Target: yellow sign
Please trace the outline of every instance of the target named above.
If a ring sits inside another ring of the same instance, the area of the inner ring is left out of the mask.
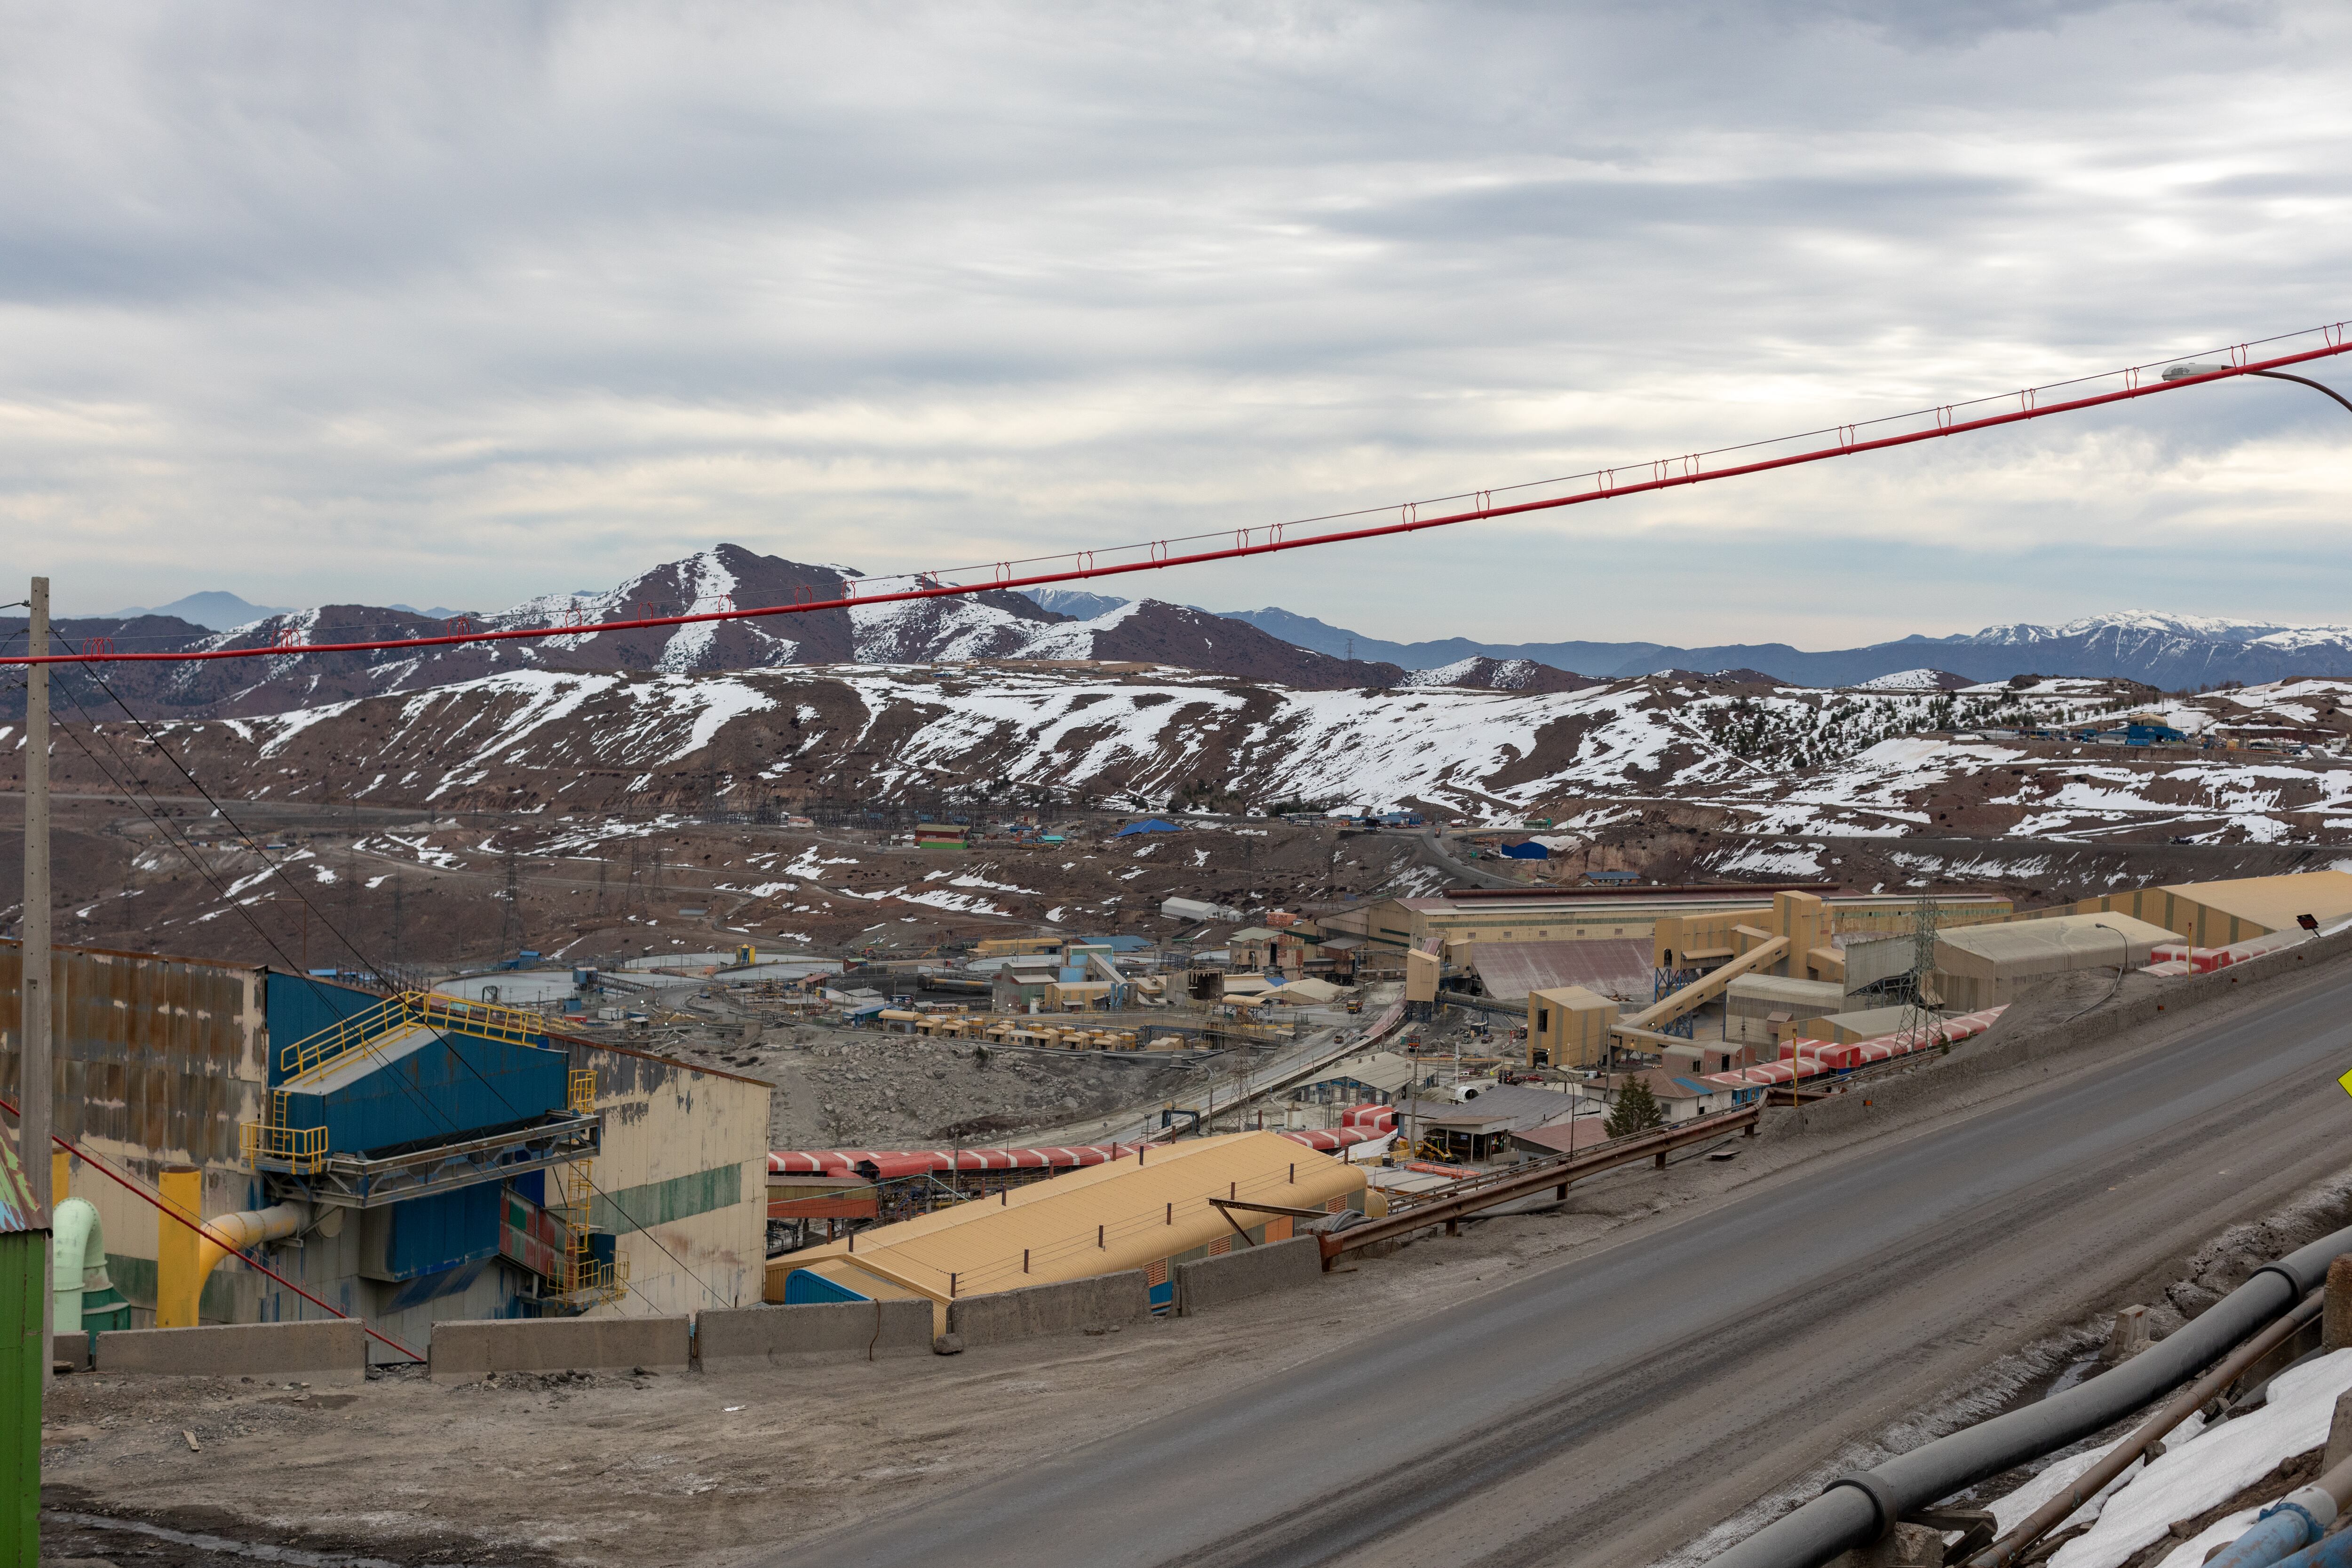
[[[2352,1071],[2348,1071],[2337,1079],[2338,1085],[2343,1088],[2348,1095],[2352,1095]]]

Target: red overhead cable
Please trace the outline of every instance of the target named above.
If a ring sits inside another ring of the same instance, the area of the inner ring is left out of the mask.
[[[160,1214],[186,1228],[206,1236],[202,1221],[191,1218],[99,1159],[61,1136],[52,1133],[50,1141],[158,1210]],[[424,1363],[427,1358],[377,1331],[362,1320],[356,1320],[280,1275],[243,1251],[227,1247],[232,1256],[337,1318],[358,1321],[368,1335],[415,1362]],[[0,1097],[0,1108],[12,1116],[18,1115],[16,1103]]]
[[[2171,381],[2143,379],[2153,366],[2134,366],[2114,374],[2125,379],[2125,388],[2042,405],[2039,395],[2053,387],[2028,388],[2012,395],[2021,406],[2009,412],[1963,421],[1954,416],[1966,403],[1866,423],[1932,416],[1933,427],[1860,440],[1860,424],[1780,440],[1834,436],[1833,446],[1702,471],[1702,458],[1775,444],[1768,441],[1650,462],[1651,479],[1622,485],[1610,482],[1624,468],[1595,471],[1594,489],[1498,506],[1490,503],[1495,491],[1473,492],[1479,506],[1434,517],[1419,516],[1423,502],[1404,502],[1400,521],[1291,539],[1283,537],[1286,522],[1234,531],[1234,544],[1177,555],[1170,552],[1170,540],[1122,547],[1147,552],[1147,559],[1096,565],[1096,550],[1076,552],[1070,568],[1014,576],[1012,563],[999,563],[989,581],[941,584],[937,573],[901,574],[919,585],[904,591],[702,613],[477,632],[468,628],[432,637],[321,644],[285,641],[256,647],[171,652],[119,653],[101,637],[79,653],[0,657],[0,665],[198,661],[418,648],[727,622],[1024,588],[1234,559],[1528,513],[1757,473],[2054,416],[2341,354],[2352,349],[2343,321],[2317,329],[2325,346],[2263,360],[2248,358],[2252,344],[2230,349],[2231,365]],[[1379,513],[1354,512],[1300,521],[1311,523]],[[2097,377],[2054,384],[2079,385]]]

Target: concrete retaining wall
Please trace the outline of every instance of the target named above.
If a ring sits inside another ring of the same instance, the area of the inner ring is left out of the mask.
[[[1916,1069],[1862,1080],[1840,1094],[1797,1108],[1767,1108],[1759,1127],[1759,1135],[1772,1139],[1843,1133],[1917,1106],[1964,1102],[1978,1081],[1988,1080],[1989,1090],[2004,1091],[2016,1086],[2001,1076],[2022,1065],[2116,1043],[2191,1016],[2198,1009],[2296,981],[2352,953],[2352,931],[2313,941],[2205,975],[2164,978],[2147,993],[2069,1021],[2009,1033],[1997,1025],[1990,1032],[1954,1047],[1949,1056],[1928,1052]]]
[[[1251,1247],[1239,1247],[1227,1254],[1178,1265],[1175,1269],[1174,1310],[1186,1317],[1265,1293],[1302,1286],[1322,1279],[1320,1243],[1311,1235]]]
[[[1039,1334],[1135,1321],[1150,1316],[1149,1288],[1142,1271],[1132,1270],[959,1300],[949,1303],[948,1331],[960,1337],[968,1348]]]
[[[470,1382],[494,1372],[546,1372],[573,1370],[625,1370],[636,1366],[663,1371],[683,1371],[688,1366],[690,1341],[687,1316],[473,1321],[444,1321],[434,1325],[429,1344],[429,1373],[435,1382]]]
[[[328,1384],[363,1383],[367,1366],[367,1342],[362,1324],[348,1319],[306,1321],[116,1331],[99,1334],[96,1370],[102,1373],[176,1375],[249,1376]]]
[[[814,1359],[845,1360],[930,1352],[933,1335],[933,1306],[926,1300],[838,1302],[769,1306],[702,1311],[695,1318],[695,1358],[705,1371],[742,1370]]]

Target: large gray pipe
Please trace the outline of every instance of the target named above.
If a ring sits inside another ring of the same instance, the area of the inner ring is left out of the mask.
[[[2132,1359],[2067,1391],[1922,1446],[1864,1473],[1840,1477],[1818,1496],[1712,1560],[1709,1568],[1818,1568],[1843,1552],[1881,1540],[1904,1512],[1928,1506],[1989,1477],[2093,1435],[2132,1414],[2210,1365],[2321,1284],[2332,1259],[2352,1250],[2352,1229],[2346,1228],[2268,1265],[2196,1320]]]

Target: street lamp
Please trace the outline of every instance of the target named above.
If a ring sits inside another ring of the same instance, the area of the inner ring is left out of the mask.
[[[2122,958],[2118,964],[2116,979],[2108,994],[2065,1020],[2071,1022],[2111,1000],[2119,992],[2121,984],[2130,966],[2130,940],[2128,935],[2118,928],[2107,926],[2103,922],[2093,921],[2093,929],[2105,929],[2117,935],[2123,945]]]
[[[2323,384],[2305,377],[2271,371],[2250,371],[2242,374],[2299,384],[2322,393],[2352,413],[2352,401]],[[2207,363],[2189,363],[2170,366],[2162,373],[2161,379],[2168,383],[2230,371],[2233,366]]]

